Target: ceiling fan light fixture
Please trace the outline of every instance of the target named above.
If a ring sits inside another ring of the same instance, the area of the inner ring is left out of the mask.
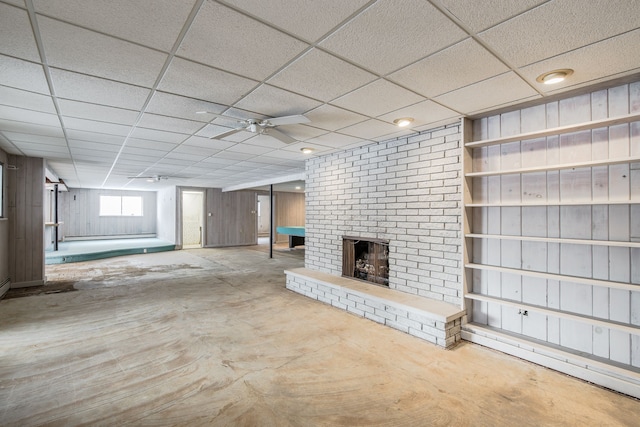
[[[410,125],[414,120],[414,119],[410,117],[407,117],[403,118],[399,118],[394,120],[393,123],[399,127],[406,127]]]
[[[574,73],[572,69],[559,69],[544,73],[537,77],[536,81],[543,84],[550,85],[559,83],[565,80],[569,76]]]
[[[311,154],[314,150],[312,148],[308,147],[304,147],[300,149],[303,154]]]

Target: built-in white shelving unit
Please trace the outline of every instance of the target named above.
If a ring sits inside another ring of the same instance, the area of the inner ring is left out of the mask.
[[[531,352],[541,345],[628,370],[631,383],[640,386],[640,113],[631,112],[639,90],[626,85],[619,89],[605,90],[569,99],[463,123],[463,250],[465,302],[469,319],[466,336],[484,336],[478,341],[486,344],[492,330],[496,336],[505,333],[522,347],[522,339],[531,341]],[[623,107],[613,107],[626,97]]]

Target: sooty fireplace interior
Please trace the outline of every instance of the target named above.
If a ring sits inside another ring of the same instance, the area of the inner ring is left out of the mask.
[[[346,277],[351,277],[385,286],[389,286],[389,242],[384,240],[372,239],[363,239],[352,237],[343,237],[343,263],[342,274]]]

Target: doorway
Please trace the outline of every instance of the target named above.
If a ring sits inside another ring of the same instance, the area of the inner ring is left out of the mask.
[[[258,237],[268,237],[269,235],[270,214],[271,210],[270,197],[267,195],[258,195],[257,221],[258,223]]]
[[[182,191],[182,245],[184,249],[193,248],[198,248],[202,247],[202,243],[204,211],[204,196],[203,192],[195,191]]]

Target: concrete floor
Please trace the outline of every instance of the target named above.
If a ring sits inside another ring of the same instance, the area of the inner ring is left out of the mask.
[[[291,426],[548,426],[639,425],[640,402],[495,351],[465,342],[447,351],[403,333],[335,309],[286,290],[283,269],[303,266],[303,251],[276,251],[272,261],[259,248],[199,249],[131,256],[47,267],[47,276],[54,283],[73,283],[57,293],[0,300],[0,426],[136,425]]]

